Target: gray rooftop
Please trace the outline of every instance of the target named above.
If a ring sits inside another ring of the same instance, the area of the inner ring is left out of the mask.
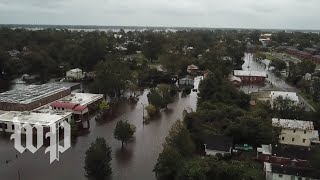
[[[74,83],[46,83],[48,84],[36,85],[31,85],[21,88],[1,93],[0,94],[0,102],[12,103],[23,104],[28,104],[41,99],[66,90],[71,88],[72,86],[77,85]]]

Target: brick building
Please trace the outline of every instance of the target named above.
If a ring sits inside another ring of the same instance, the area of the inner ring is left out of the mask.
[[[265,79],[269,76],[265,73],[267,72],[257,71],[250,71],[238,70],[234,70],[233,75],[241,79],[241,83],[244,84],[265,84]]]

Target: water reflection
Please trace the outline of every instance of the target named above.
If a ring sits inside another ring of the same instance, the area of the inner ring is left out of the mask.
[[[176,101],[168,105],[168,110],[161,111],[161,116],[154,120],[150,121],[147,125],[143,124],[143,104],[148,104],[147,95],[148,91],[145,90],[134,107],[129,103],[122,103],[115,111],[116,116],[111,118],[111,120],[105,123],[97,123],[93,118],[90,122],[90,132],[83,136],[78,137],[72,147],[62,154],[60,154],[60,161],[49,164],[49,155],[44,153],[45,146],[34,154],[27,151],[21,155],[13,148],[13,141],[5,138],[0,138],[0,164],[6,163],[4,161],[14,159],[10,165],[0,166],[0,170],[1,180],[8,180],[17,179],[17,172],[20,168],[20,173],[23,180],[69,180],[73,179],[82,180],[88,180],[85,176],[84,167],[85,152],[93,141],[98,137],[104,137],[109,145],[112,149],[112,179],[115,180],[133,179],[154,180],[155,177],[152,171],[159,154],[162,150],[162,145],[173,123],[182,118],[182,112],[186,109],[191,108],[196,111],[197,96],[197,92],[193,92],[184,98],[177,98]],[[121,152],[121,143],[113,138],[113,131],[117,122],[125,118],[137,127],[134,140],[126,144],[125,151]],[[197,89],[200,78],[195,79]],[[19,154],[19,158],[16,159],[16,154]]]
[[[116,162],[123,167],[129,166],[128,165],[128,163],[132,160],[133,154],[132,144],[128,143],[123,148],[119,147],[120,148],[116,149],[115,156]]]

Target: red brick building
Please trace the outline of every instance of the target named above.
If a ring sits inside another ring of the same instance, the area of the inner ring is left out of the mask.
[[[250,71],[238,70],[234,70],[233,75],[241,79],[241,83],[244,84],[255,84],[259,85],[261,84],[265,84],[265,81],[268,76],[266,73],[267,72],[259,71]]]

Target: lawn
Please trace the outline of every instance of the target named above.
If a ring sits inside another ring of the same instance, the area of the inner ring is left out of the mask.
[[[265,53],[266,57],[266,59],[271,60],[271,61],[277,58],[275,58],[275,57],[268,53]]]

